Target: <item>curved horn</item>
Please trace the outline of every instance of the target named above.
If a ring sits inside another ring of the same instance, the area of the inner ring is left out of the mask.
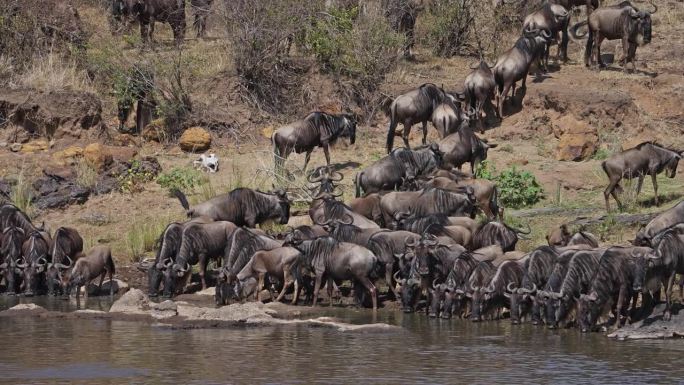
[[[413,238],[408,238],[405,242],[405,246],[408,247],[414,247],[416,244],[416,240]]]
[[[551,32],[547,29],[543,29],[542,31],[541,29],[541,35],[546,39],[548,39],[552,36]]]
[[[340,223],[347,225],[350,225],[354,223],[354,218],[350,215],[347,213],[345,213],[345,215],[343,218],[343,220],[340,220]],[[345,221],[346,218],[348,218],[348,221]]]
[[[515,289],[516,288],[512,288],[513,284],[514,285],[516,284],[513,282],[508,282],[510,283],[506,286],[506,290],[510,293],[513,293]]]
[[[178,270],[183,273],[185,273],[190,269],[190,265],[187,261],[184,268],[179,268]]]
[[[47,264],[47,260],[43,257],[40,257],[37,262],[38,267],[39,266],[43,266]],[[43,261],[42,262],[42,263],[39,262]]]
[[[313,176],[317,173],[315,172],[316,171],[312,172],[308,175],[307,179],[309,183],[315,183],[320,182],[323,178],[323,177],[322,173],[319,172],[317,177]]]
[[[322,222],[318,222],[314,221],[315,224],[321,226],[326,226],[330,225],[333,221],[332,219],[328,219]]]
[[[648,2],[654,7],[652,12],[651,10],[649,13],[651,14],[651,15],[656,13],[658,11],[658,7],[652,0]]]
[[[393,275],[393,279],[397,282],[404,284],[402,283],[406,280],[399,277],[398,278],[398,273],[399,275],[400,271],[396,271]]]
[[[68,256],[66,256],[67,259],[69,263],[66,265],[61,265],[66,269],[70,268],[73,264],[73,260]]]
[[[432,283],[432,287],[435,291],[436,290],[438,289],[436,284],[437,278],[435,278]]]
[[[343,174],[338,171],[333,171],[330,175],[330,180],[336,182],[342,181],[344,177]]]
[[[28,265],[23,257],[21,259],[16,262],[16,267],[20,268],[22,269],[27,267]],[[18,261],[23,260],[24,262],[25,263],[21,263]]]

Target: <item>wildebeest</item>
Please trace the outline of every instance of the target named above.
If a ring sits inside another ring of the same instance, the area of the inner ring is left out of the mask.
[[[558,247],[566,246],[587,245],[594,248],[598,247],[599,242],[594,234],[580,230],[574,234],[571,234],[568,229],[566,224],[562,224],[547,234],[546,237],[549,246],[560,246]]]
[[[672,290],[676,274],[684,274],[684,234],[681,230],[676,228],[682,226],[680,225],[665,230],[654,237],[655,256],[659,258],[657,262],[662,272],[664,285],[665,287],[666,305],[663,317],[666,320],[671,320]]]
[[[559,302],[552,298],[550,293],[559,293],[568,270],[569,263],[574,255],[583,249],[573,249],[571,248],[559,254],[549,275],[546,280],[546,285],[538,289],[534,300],[538,302],[540,307],[544,309],[543,314],[545,322],[551,330],[557,326],[556,319],[556,312]]]
[[[613,40],[622,39],[623,56],[620,61],[627,70],[627,63],[632,62],[634,71],[636,70],[635,57],[637,46],[648,44],[651,40],[652,26],[651,15],[657,12],[657,6],[652,2],[654,9],[650,12],[639,10],[626,0],[616,5],[598,8],[588,16],[588,20],[579,23],[572,27],[571,31],[576,39],[586,35],[577,35],[577,29],[583,25],[588,25],[588,38],[585,50],[585,65],[590,66],[595,62],[601,67],[605,66],[601,58],[600,46],[604,39]]]
[[[679,223],[684,223],[684,201],[682,201],[671,208],[661,213],[651,220],[644,228],[639,230],[634,241],[634,246],[651,246],[651,241],[655,235],[670,227]]]
[[[465,252],[457,257],[445,281],[440,288],[444,298],[442,318],[450,318],[452,314],[458,311],[461,315],[465,313],[466,309],[465,295],[469,288],[467,284],[472,272],[478,265],[481,261],[491,261],[490,257],[485,254]]]
[[[620,247],[611,247],[602,254],[596,271],[587,290],[587,294],[581,294],[577,319],[582,332],[591,331],[600,316],[613,308],[616,316],[615,327],[621,327],[621,316],[626,313],[633,295],[633,287],[637,266],[637,256],[651,253],[651,248],[635,247],[624,248]]]
[[[470,319],[474,322],[481,321],[482,319],[481,306],[475,304],[481,304],[484,286],[489,282],[491,278],[495,273],[497,269],[492,263],[491,261],[480,261],[472,271],[468,279],[466,290],[464,294],[468,299],[469,297],[471,304],[471,310]]]
[[[213,0],[191,0],[191,5],[194,15],[194,19],[193,26],[197,34],[197,38],[206,38],[206,27],[207,19],[211,11],[211,7]]]
[[[22,276],[23,280],[22,287],[25,296],[32,296],[39,293],[43,288],[45,273],[47,269],[51,240],[49,234],[36,230],[29,234],[22,246],[22,252],[24,263],[17,266],[23,271]]]
[[[175,284],[178,278],[187,278],[190,271],[190,266],[199,263],[200,267],[199,272],[202,288],[207,289],[206,274],[207,266],[210,260],[218,260],[227,255],[230,250],[232,234],[238,229],[234,223],[226,221],[217,221],[219,222],[201,223],[193,223],[188,225],[183,229],[182,234],[181,244],[173,265],[166,267],[164,272],[165,278],[165,285],[164,292],[172,294],[176,292]]]
[[[343,202],[336,200],[342,193],[336,194],[325,193],[317,195],[311,203],[310,208],[308,212],[309,216],[314,223],[322,223],[334,219],[343,220],[348,217],[352,217],[352,224],[362,228],[379,228],[378,224],[362,215],[356,213],[347,205]]]
[[[222,257],[222,266],[217,280],[215,300],[218,305],[223,305],[228,303],[229,297],[224,295],[229,292],[228,288],[240,288],[234,287],[237,280],[237,276],[240,272],[248,263],[257,251],[275,249],[282,246],[283,242],[271,238],[263,234],[251,229],[240,228],[234,231],[230,240],[230,250]],[[261,286],[256,289],[261,290]],[[239,292],[234,292],[235,296]]]
[[[88,287],[91,282],[99,276],[100,278],[99,289],[101,289],[105,276],[109,274],[110,286],[110,296],[112,296],[114,287],[112,280],[115,273],[115,267],[111,253],[111,249],[106,246],[96,246],[91,249],[83,256],[77,259],[72,269],[64,274],[62,278],[62,284],[65,288],[65,295],[70,295],[72,289],[76,287],[76,298],[80,297],[81,286],[85,286],[85,297],[88,298]]]
[[[479,222],[469,217],[450,217],[444,214],[432,214],[421,216],[413,216],[408,213],[403,213],[400,215],[396,216],[395,220],[390,227],[396,230],[406,230],[421,234],[427,231],[433,226],[460,226],[466,228],[473,234],[479,230]]]
[[[561,285],[559,291],[546,293],[550,300],[555,301],[553,305],[555,312],[552,327],[566,322],[568,316],[577,305],[577,300],[580,296],[587,291],[598,267],[600,258],[605,249],[595,249],[593,250],[582,250],[574,254],[568,263],[567,270]]]
[[[490,219],[494,219],[499,215],[498,196],[498,190],[495,183],[491,181],[483,179],[463,179],[457,182],[444,177],[435,177],[425,182],[421,187],[435,187],[457,192],[462,191],[466,186],[472,188],[474,194],[477,202],[478,208]]]
[[[503,119],[503,105],[509,91],[512,87],[512,95],[515,96],[516,81],[522,81],[521,89],[526,89],[526,80],[530,67],[544,52],[546,45],[551,38],[551,33],[547,30],[533,29],[523,31],[523,35],[517,41],[514,47],[507,51],[499,57],[493,69],[494,76],[497,87],[496,98],[495,96],[499,117]]]
[[[135,18],[140,24],[140,31],[143,42],[146,43],[153,40],[154,28],[155,21],[166,22],[171,26],[176,44],[183,41],[186,27],[185,14],[185,0],[114,0],[112,9],[114,18],[120,22],[125,18]]]
[[[483,109],[493,110],[492,101],[496,84],[491,68],[485,60],[481,60],[477,67],[470,67],[473,71],[464,79],[465,98],[465,102],[474,112],[477,123],[481,133],[484,133],[484,114]]]
[[[33,224],[27,215],[14,205],[10,203],[3,203],[0,207],[0,231],[12,227],[20,227],[26,235],[38,229]]]
[[[511,309],[510,299],[507,290],[513,287],[519,287],[524,273],[522,265],[519,261],[510,260],[500,264],[492,277],[482,289],[481,303],[472,302],[473,314],[478,313],[475,309],[479,307],[479,314],[484,315],[494,312],[496,319],[501,318],[501,314],[504,307]]]
[[[569,41],[568,36],[568,24],[570,19],[570,15],[567,9],[561,5],[556,4],[546,3],[542,8],[527,16],[523,22],[523,30],[541,29],[550,31],[553,40],[557,39],[559,34],[563,35],[558,43],[558,50],[557,57],[564,62],[568,60],[567,53],[567,46]],[[548,61],[550,53],[550,49],[551,41],[545,46],[545,51],[539,62],[546,71],[548,71]]]
[[[434,106],[431,120],[433,125],[438,132],[440,138],[444,138],[445,136],[454,132],[459,128],[461,121],[469,117],[463,113],[461,107],[461,101],[456,101],[456,98],[448,96],[443,102],[435,106]]]
[[[382,221],[382,216],[380,208],[380,202],[381,196],[377,193],[372,193],[362,197],[356,197],[349,202],[349,206],[352,210],[354,212],[384,226],[385,225]]]
[[[234,291],[239,298],[244,280],[256,277],[258,282],[255,292],[257,301],[261,301],[259,295],[259,291],[263,288],[266,275],[279,279],[283,284],[282,289],[276,299],[277,303],[281,300],[289,286],[294,282],[294,292],[292,304],[296,304],[299,287],[298,282],[292,278],[291,267],[296,261],[300,254],[298,250],[291,247],[281,247],[273,249],[257,251],[249,261],[236,276],[236,281]]]
[[[457,132],[449,135],[438,142],[439,148],[443,155],[442,168],[448,169],[455,168],[460,169],[464,163],[470,163],[471,173],[475,174],[476,168],[481,162],[487,159],[487,153],[489,148],[495,148],[497,144],[489,144],[478,137],[466,124],[462,124]]]
[[[306,170],[312,151],[317,147],[322,147],[326,158],[326,164],[330,166],[329,146],[333,144],[341,137],[349,138],[350,144],[354,144],[356,137],[356,122],[353,116],[347,114],[335,115],[322,112],[312,112],[303,119],[281,127],[274,131],[271,138],[275,159],[276,171],[281,171],[284,161],[292,151],[296,153],[306,153],[303,170]]]
[[[435,188],[428,188],[423,190],[411,192],[390,192],[382,197],[380,204],[385,223],[390,223],[399,216],[405,215],[406,213],[418,216],[422,216],[441,213],[451,216],[463,216],[474,217],[476,209],[475,200],[471,190],[463,194]]]
[[[426,145],[427,137],[427,123],[431,120],[434,108],[445,101],[449,96],[442,88],[438,87],[434,84],[426,83],[416,89],[401,95],[394,99],[389,108],[390,122],[388,130],[386,146],[387,153],[392,152],[396,127],[400,122],[403,126],[402,137],[406,148],[410,148],[409,137],[412,126],[417,123],[422,123],[423,133],[423,138],[422,143]]]
[[[16,293],[17,276],[23,272],[19,266],[22,255],[22,248],[26,235],[23,229],[19,227],[8,227],[2,230],[2,234],[0,238],[0,255],[3,259],[0,265],[0,272],[4,277],[6,285],[6,293],[12,295]]]
[[[355,180],[356,196],[359,197],[363,194],[375,193],[383,191],[394,190],[402,186],[405,182],[407,178],[413,178],[429,174],[440,166],[444,155],[437,145],[433,144],[424,148],[413,150],[406,148],[399,148],[394,150],[389,154],[383,158],[375,162],[357,174]]]
[[[586,6],[586,12],[588,16],[596,9],[600,6],[600,0],[550,0],[549,2],[553,4],[557,4],[563,6],[567,10],[574,8],[572,7]]]
[[[60,227],[55,231],[51,247],[51,260],[48,264],[47,269],[47,278],[48,294],[57,295],[59,291],[65,291],[61,284],[63,275],[66,270],[72,268],[74,262],[81,254],[83,250],[83,240],[77,230],[69,227]]]
[[[286,192],[282,190],[276,190],[269,193],[247,188],[237,188],[228,193],[217,196],[207,201],[191,207],[183,193],[175,189],[174,193],[185,210],[189,218],[205,217],[215,221],[229,221],[238,226],[247,226],[253,228],[257,225],[269,220],[278,220],[280,224],[287,224],[290,216],[290,202]]]
[[[532,323],[536,325],[541,319],[539,303],[536,298],[536,291],[545,287],[548,279],[552,272],[558,257],[558,251],[552,247],[546,246],[541,246],[530,253],[524,265],[524,273],[520,285],[507,287],[510,306],[511,323],[520,323],[522,317],[531,309]]]
[[[635,147],[614,155],[601,163],[602,167],[609,179],[609,186],[604,190],[604,195],[606,206],[606,210],[610,212],[609,197],[611,194],[616,201],[620,210],[622,209],[622,204],[618,197],[618,192],[622,191],[619,182],[624,178],[629,179],[638,178],[637,187],[637,197],[641,189],[644,177],[647,175],[651,175],[655,196],[655,203],[659,206],[658,187],[656,178],[658,173],[665,172],[669,178],[675,178],[678,163],[682,156],[680,152],[668,149],[653,142],[644,142]]]
[[[473,247],[477,249],[493,245],[500,245],[504,252],[513,251],[518,240],[521,235],[526,235],[530,233],[531,229],[524,231],[520,229],[516,229],[502,222],[494,221],[490,221],[484,225],[474,234],[473,241]]]
[[[296,278],[300,280],[302,273],[310,272],[315,275],[315,282],[313,298],[313,307],[316,303],[323,279],[327,279],[328,294],[332,305],[332,298],[333,282],[337,280],[352,280],[362,285],[370,294],[375,311],[377,307],[376,287],[371,280],[374,271],[377,267],[377,258],[370,250],[355,244],[340,242],[331,237],[321,237],[314,240],[300,240],[295,237],[288,246],[295,248],[302,254],[292,268]]]

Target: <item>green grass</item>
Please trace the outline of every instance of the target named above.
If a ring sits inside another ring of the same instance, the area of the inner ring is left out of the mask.
[[[142,221],[134,223],[128,230],[125,238],[128,255],[132,260],[139,260],[147,253],[153,251],[157,240],[160,235],[168,224],[173,220],[168,217],[157,217],[147,222],[142,222]]]

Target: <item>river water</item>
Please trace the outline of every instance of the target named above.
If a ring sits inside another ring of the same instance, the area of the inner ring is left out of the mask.
[[[285,326],[256,328],[172,330],[143,323],[106,320],[69,320],[54,318],[0,318],[0,382],[25,384],[70,383],[101,384],[120,383],[217,384],[233,383],[246,384],[453,384],[458,383],[495,384],[540,383],[587,384],[682,383],[684,376],[684,343],[680,340],[615,342],[598,333],[584,335],[575,330],[552,331],[527,324],[513,326],[507,321],[475,323],[459,320],[432,320],[421,314],[380,311],[374,321],[403,326],[403,331],[358,333],[302,326]],[[351,323],[374,322],[368,310],[332,309],[321,312]],[[69,310],[76,304],[72,302],[33,299],[48,308]],[[92,301],[87,304],[89,308],[107,310],[109,302]],[[0,309],[12,305],[6,301],[0,301]]]

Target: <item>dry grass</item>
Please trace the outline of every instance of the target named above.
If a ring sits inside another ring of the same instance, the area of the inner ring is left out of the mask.
[[[96,186],[98,177],[97,171],[89,164],[83,158],[79,158],[76,162],[75,166],[76,178],[76,183],[81,186],[87,188],[92,188]]]
[[[13,79],[14,86],[30,88],[48,92],[69,90],[70,91],[80,91],[95,92],[95,89],[89,80],[85,71],[81,69],[74,63],[66,60],[57,55],[51,53],[43,57],[35,59],[30,68],[26,71]]]
[[[145,254],[154,250],[158,238],[168,224],[173,221],[171,217],[156,217],[145,221],[139,221],[130,226],[130,227],[126,234],[126,246],[129,258],[133,260],[140,260]]]
[[[31,182],[26,178],[23,167],[17,177],[16,184],[11,187],[10,198],[14,205],[30,217],[34,217],[35,211],[32,200],[33,200]]]

